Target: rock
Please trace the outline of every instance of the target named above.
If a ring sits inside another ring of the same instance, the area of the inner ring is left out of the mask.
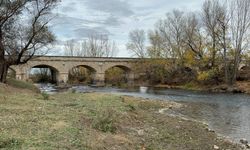
[[[214,133],[215,131],[209,128],[206,128],[207,131],[210,132]]]
[[[250,144],[248,144],[247,143],[246,148],[250,149]]]
[[[240,145],[241,149],[246,150],[246,145]]]
[[[139,136],[143,136],[144,134],[144,130],[139,130],[137,131]]]
[[[217,150],[219,150],[219,147],[216,145],[214,145],[214,149]]]
[[[240,143],[246,145],[248,144],[248,141],[247,140],[243,138],[243,139],[240,140]]]

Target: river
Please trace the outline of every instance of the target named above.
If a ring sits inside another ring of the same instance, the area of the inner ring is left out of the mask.
[[[103,87],[101,88],[85,86],[76,86],[71,89],[77,92],[100,92],[131,96],[140,97],[150,99],[167,100],[179,102],[183,103],[186,107],[182,109],[178,110],[174,110],[169,113],[174,113],[181,116],[188,118],[193,119],[207,123],[211,129],[215,131],[219,134],[228,138],[236,142],[243,138],[244,138],[250,141],[250,95],[242,94],[217,93],[213,93],[172,89],[147,89],[149,90],[141,89],[124,89]],[[44,91],[49,92],[56,93],[57,89],[50,86],[49,88],[45,86]]]

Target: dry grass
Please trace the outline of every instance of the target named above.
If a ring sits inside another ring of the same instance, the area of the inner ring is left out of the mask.
[[[206,130],[206,126],[190,121],[183,120],[158,113],[158,110],[162,108],[174,107],[175,103],[142,100],[137,98],[119,96],[97,93],[85,94],[67,93],[50,96],[50,100],[44,100],[40,94],[29,92],[13,92],[14,88],[4,88],[0,86],[0,149],[43,150],[63,149],[80,150],[88,149],[99,150],[107,149],[110,150],[140,150],[144,149],[149,150],[212,150],[214,145],[218,145],[222,149],[240,149],[236,146],[217,138],[215,134]]]

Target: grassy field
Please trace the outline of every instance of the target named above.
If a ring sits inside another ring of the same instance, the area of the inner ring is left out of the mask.
[[[151,101],[136,98],[98,93],[81,94],[73,93],[65,93],[49,96],[45,94],[39,94],[29,90],[15,88],[4,85],[0,85],[0,149],[33,150],[89,150],[177,150],[213,150],[215,144],[222,149],[227,149],[236,150],[240,148],[227,141],[217,138],[215,133],[207,131],[206,126],[202,124],[173,117],[159,113],[159,109],[164,108],[180,107],[179,104],[169,102]]]

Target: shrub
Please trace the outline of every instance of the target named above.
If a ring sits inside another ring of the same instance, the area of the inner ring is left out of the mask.
[[[198,72],[197,80],[200,82],[204,84],[217,84],[219,81],[219,75],[220,77],[219,73],[220,74],[218,70],[219,69],[213,68],[215,69],[205,70],[207,71],[202,71]]]
[[[97,113],[97,115],[94,120],[93,119],[92,126],[93,128],[103,132],[107,132],[114,133],[116,132],[117,128],[115,125],[115,112],[112,110],[104,110],[106,111],[101,111]]]
[[[44,92],[41,93],[41,94],[43,98],[43,100],[49,100],[49,94],[48,94]]]
[[[13,149],[11,148],[15,149],[13,148],[19,149],[22,143],[21,141],[17,139],[12,138],[10,139],[4,139],[6,140],[0,139],[0,149]]]

